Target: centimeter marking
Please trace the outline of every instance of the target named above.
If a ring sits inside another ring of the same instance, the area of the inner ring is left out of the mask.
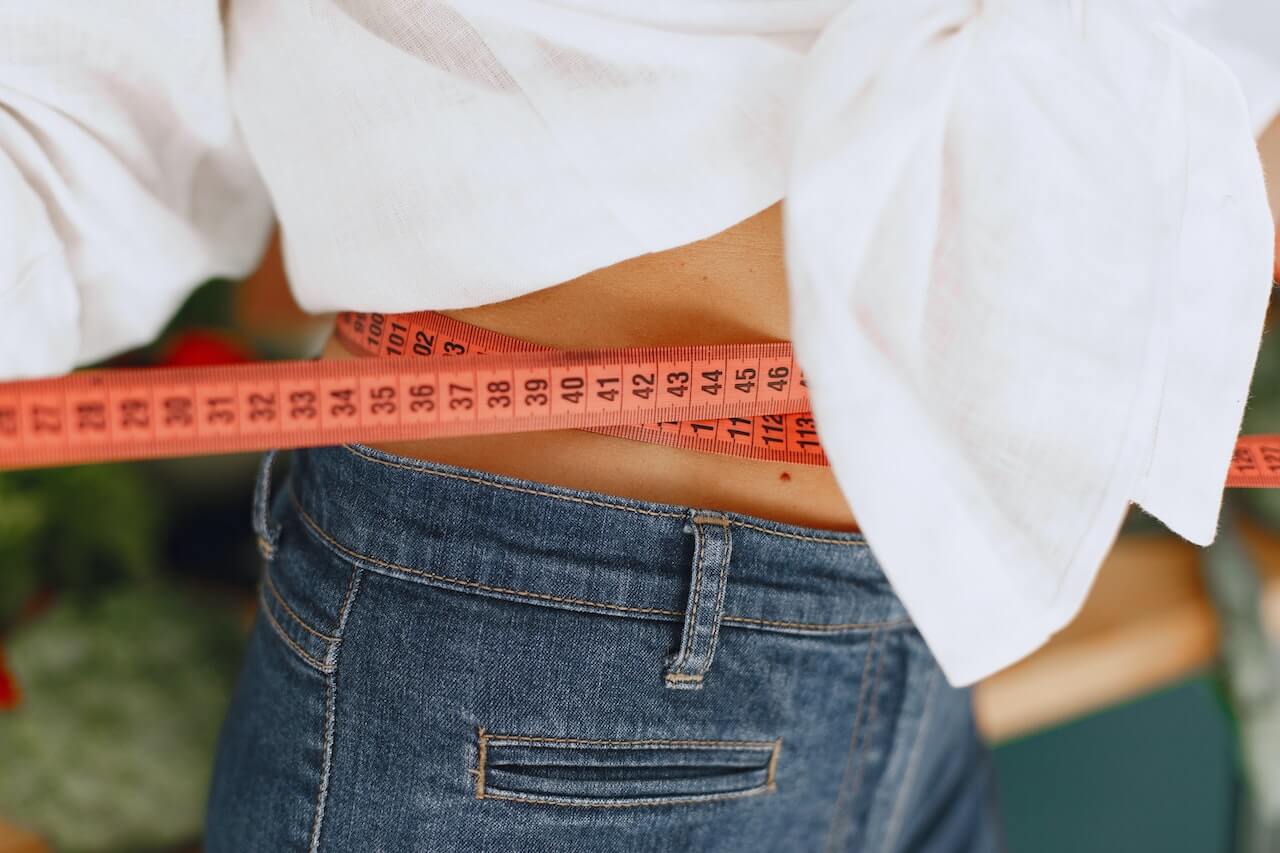
[[[703,420],[668,420],[595,427],[588,431],[648,442],[757,459],[811,465],[827,465],[811,411]],[[496,352],[550,351],[554,348],[512,337],[429,311],[395,315],[352,313],[339,314],[336,325],[337,338],[349,352],[369,357],[442,356]],[[803,375],[794,365],[770,364],[762,368],[752,362],[701,365],[692,371],[659,369],[652,383],[615,384],[611,378],[599,377],[589,383],[584,393],[611,400],[617,395],[646,398],[658,388],[681,395],[688,393],[695,400],[712,401],[728,397],[749,398],[758,393],[757,384],[779,393],[793,382],[808,391]],[[539,388],[514,388],[516,394],[538,393]]]
[[[106,461],[223,453],[356,442],[408,440],[440,436],[571,428],[592,429],[644,440],[809,464],[825,464],[808,409],[807,388],[787,343],[598,349],[574,351],[550,350],[426,312],[400,315],[339,315],[338,334],[349,349],[382,358],[290,361],[209,367],[91,370],[53,379],[0,383],[0,470]],[[1280,435],[1244,435],[1238,439],[1228,473],[1227,487],[1280,488]]]
[[[640,440],[760,459],[818,465],[829,463],[820,446],[812,413],[805,409],[789,413],[723,418],[716,420],[678,420],[597,427],[593,431]],[[392,358],[406,355],[445,356],[496,351],[521,352],[550,350],[545,347],[456,320],[432,311],[390,315],[346,312],[337,317],[336,332],[347,350],[366,356]],[[1228,471],[1226,487],[1280,488],[1280,434],[1239,436]],[[720,378],[742,390],[744,382],[763,381],[777,387],[779,377],[796,382],[801,392],[808,392],[804,379],[792,363],[787,368],[765,373],[735,365],[721,377],[717,369],[692,376],[694,383],[703,382],[704,397],[718,395]],[[684,373],[667,375],[665,379],[685,381]]]
[[[668,420],[701,420],[806,411],[808,390],[798,382],[790,345],[781,343],[716,346],[651,347],[462,355],[450,358],[420,358],[286,361],[213,367],[94,370],[58,378],[0,384],[0,469],[375,441],[389,441],[484,433],[591,427]],[[723,396],[712,400],[685,382],[669,384],[668,377],[744,367],[785,381],[755,383],[748,389],[726,388]],[[647,389],[643,394],[588,394],[589,388]]]
[[[1254,434],[1240,436],[1235,447],[1228,475],[1226,486],[1242,488],[1280,488],[1280,434]]]

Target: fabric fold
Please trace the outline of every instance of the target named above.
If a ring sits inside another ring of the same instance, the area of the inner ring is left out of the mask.
[[[388,312],[469,307],[513,298],[637,256],[708,239],[781,200],[793,339],[836,479],[898,593],[953,684],[970,683],[1028,654],[1075,615],[1133,500],[1193,543],[1211,542],[1270,293],[1271,223],[1252,137],[1280,112],[1280,6],[1269,0],[514,0],[200,0],[187,5],[151,0],[0,1],[0,378],[53,374],[151,339],[201,278],[251,270],[277,215],[292,290],[303,309]]]
[[[1132,500],[1140,499],[1193,542],[1210,538],[1256,352],[1270,283],[1270,221],[1243,98],[1234,79],[1176,29],[1157,4],[942,2],[849,5],[815,42],[793,126],[784,222],[796,352],[810,382],[817,424],[835,474],[875,551],[953,684],[967,684],[1024,657],[1076,614]],[[1207,311],[1203,347],[1185,340]]]
[[[55,375],[152,340],[197,285],[213,276],[249,273],[265,248],[272,221],[270,201],[244,147],[228,99],[219,4],[205,1],[188,8],[156,0],[124,3],[75,0],[45,4],[0,0],[0,219],[18,217],[17,245],[7,247],[0,237],[0,330],[15,325],[13,350],[0,351],[0,378]],[[37,253],[41,259],[38,271],[27,263]]]

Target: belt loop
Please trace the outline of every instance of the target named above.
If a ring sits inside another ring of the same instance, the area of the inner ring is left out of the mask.
[[[253,499],[252,522],[256,534],[259,551],[265,559],[270,560],[274,555],[280,529],[270,516],[270,493],[272,464],[277,452],[275,448],[266,451],[260,459]]]
[[[707,510],[690,509],[686,531],[692,533],[695,541],[688,600],[686,605],[679,651],[667,657],[663,677],[667,687],[677,689],[700,689],[714,656],[723,609],[732,545],[729,522],[725,514]]]

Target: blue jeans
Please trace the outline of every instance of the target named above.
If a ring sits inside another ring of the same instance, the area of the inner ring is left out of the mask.
[[[212,853],[311,851],[489,851],[493,853],[652,851],[981,851],[1002,849],[990,764],[973,726],[968,691],[950,688],[860,535],[799,527],[750,516],[621,498],[395,456],[359,445],[295,451],[286,484],[269,501],[271,454],[264,458],[254,515],[265,564],[251,646],[220,740],[208,811],[206,850]]]

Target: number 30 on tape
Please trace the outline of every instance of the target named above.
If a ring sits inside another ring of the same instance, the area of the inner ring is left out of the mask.
[[[343,313],[336,324],[339,340],[362,360],[294,361],[197,368],[153,368],[87,371],[55,379],[0,383],[0,469],[363,442],[409,440],[455,435],[575,428],[651,442],[793,464],[825,464],[804,381],[788,343],[556,351],[430,312],[394,315]],[[1237,487],[1280,487],[1280,435],[1247,435],[1238,440],[1225,485]]]
[[[87,371],[55,379],[0,384],[0,469],[368,441],[388,441],[498,432],[635,425],[653,422],[727,419],[805,412],[809,403],[803,383],[789,380],[780,392],[758,387],[709,399],[691,393],[687,384],[668,384],[667,377],[728,370],[732,364],[748,364],[752,371],[797,373],[787,344],[752,344],[710,347],[632,348],[575,352],[521,352],[425,358],[295,361],[199,368],[152,368]],[[591,394],[590,388],[653,387],[649,395]]]

